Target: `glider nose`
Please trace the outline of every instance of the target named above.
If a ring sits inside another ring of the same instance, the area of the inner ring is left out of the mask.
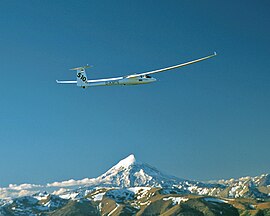
[[[158,81],[157,80],[157,79],[152,77],[151,80],[152,78],[152,82]]]

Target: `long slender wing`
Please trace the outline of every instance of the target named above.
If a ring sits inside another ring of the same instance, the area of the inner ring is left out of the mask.
[[[192,64],[208,59],[213,57],[217,55],[215,51],[214,54],[198,59],[184,63],[181,64],[168,67],[156,70],[142,73],[137,74],[133,74],[125,76],[125,78],[133,78],[141,76],[148,75],[156,73],[163,72],[165,71],[174,69],[186,66]]]
[[[55,81],[59,84],[77,84],[77,81],[61,81],[57,80]]]

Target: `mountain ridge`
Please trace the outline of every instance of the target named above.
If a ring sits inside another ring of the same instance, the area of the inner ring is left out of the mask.
[[[101,175],[95,178],[85,178],[81,180],[77,180],[71,179],[66,181],[49,183],[45,185],[25,184],[18,185],[14,184],[10,184],[7,188],[0,188],[0,215],[78,215],[78,211],[82,215],[87,215],[90,211],[94,215],[118,215],[120,214],[137,215],[154,213],[158,215],[167,212],[168,215],[173,215],[183,211],[192,212],[193,215],[203,214],[208,211],[210,215],[218,215],[217,212],[223,212],[228,215],[237,215],[237,212],[256,211],[270,212],[270,174],[264,174],[254,177],[242,177],[238,179],[220,180],[208,182],[203,182],[184,179],[165,174],[153,166],[137,161],[134,155],[132,154],[120,161]]]
[[[270,174],[263,174],[259,176],[253,177],[248,176],[237,179],[219,180],[205,182],[185,179],[176,177],[171,175],[165,174],[154,167],[136,160],[135,156],[132,154],[121,160],[109,169],[106,172],[95,178],[86,178],[79,180],[72,179],[65,181],[48,183],[44,185],[28,184],[20,184],[22,185],[11,184],[5,188],[0,188],[0,199],[13,198],[29,195],[43,191],[47,191],[50,193],[60,194],[62,192],[69,191],[77,188],[98,187],[118,187],[122,188],[135,187],[150,187],[169,188],[176,189],[188,194],[193,193],[201,195],[218,195],[221,193],[225,197],[242,197],[245,192],[242,192],[248,188],[253,188],[260,187],[264,190],[258,192],[260,197],[265,197],[269,196],[270,182]],[[239,188],[243,191],[239,192]]]

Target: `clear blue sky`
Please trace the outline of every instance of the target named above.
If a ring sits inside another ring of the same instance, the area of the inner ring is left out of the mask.
[[[119,160],[132,153],[141,161],[148,163],[167,173],[183,178],[202,180],[237,177],[248,175],[257,175],[270,172],[270,142],[270,79],[269,42],[270,4],[268,0],[254,1],[179,0],[163,1],[66,1],[0,1],[0,57],[1,63],[0,106],[0,186],[5,186],[11,183],[41,183],[98,176]],[[99,87],[85,90],[72,86],[60,86],[55,83],[56,79],[75,79],[75,75],[69,68],[86,64],[95,65],[88,72],[89,78],[103,78],[156,69],[180,63],[210,54],[217,51],[217,57],[188,67],[156,75],[159,82],[148,85],[125,87]]]

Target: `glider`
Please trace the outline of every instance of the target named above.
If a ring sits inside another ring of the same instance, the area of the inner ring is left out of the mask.
[[[151,83],[156,81],[157,80],[149,75],[151,75],[157,73],[166,71],[182,67],[202,61],[213,57],[217,55],[215,51],[214,54],[204,57],[195,60],[180,64],[172,66],[143,73],[134,74],[118,77],[101,79],[89,80],[88,81],[85,69],[90,68],[90,66],[86,66],[74,68],[73,68],[69,70],[77,71],[77,80],[75,81],[61,81],[57,80],[55,81],[59,84],[77,84],[78,87],[84,88],[98,86],[103,86],[124,85],[131,85],[146,84]]]

